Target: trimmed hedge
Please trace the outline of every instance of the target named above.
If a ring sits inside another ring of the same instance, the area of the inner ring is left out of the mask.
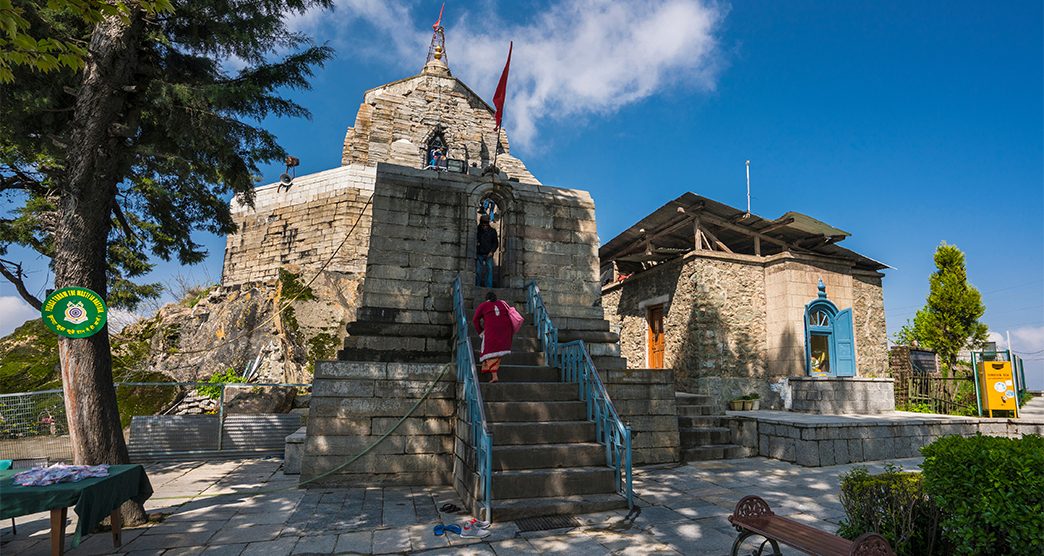
[[[954,554],[973,555],[1017,554],[1041,554],[1044,550],[1044,436],[1028,435],[1020,439],[980,436],[962,438],[957,436],[944,437],[922,448],[925,458],[922,468],[925,491],[942,510],[942,530],[944,538],[950,543]]]
[[[865,467],[858,467],[841,476],[841,502],[847,514],[837,533],[841,536],[852,540],[867,532],[876,532],[887,539],[898,556],[929,556],[933,554],[949,554],[941,538],[939,509],[924,492],[922,474],[915,472],[903,472],[900,468],[888,466],[885,472],[877,475],[871,475]]]

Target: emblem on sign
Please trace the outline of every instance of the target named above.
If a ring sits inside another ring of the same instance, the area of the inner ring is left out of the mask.
[[[108,311],[107,307],[102,297],[90,289],[79,287],[67,287],[52,292],[44,301],[41,311],[42,318],[46,326],[54,332],[60,335],[71,338],[83,338],[88,337],[102,330],[106,324]]]
[[[73,325],[80,324],[88,320],[88,318],[82,302],[69,302],[66,306],[64,316],[65,321]]]

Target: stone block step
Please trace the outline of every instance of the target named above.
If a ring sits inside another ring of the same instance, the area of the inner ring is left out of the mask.
[[[603,330],[559,330],[559,342],[568,342],[578,340],[582,340],[586,343],[616,343],[620,341],[620,336],[616,333]]]
[[[711,405],[678,405],[677,409],[679,417],[684,416],[698,416],[721,415],[721,412]]]
[[[602,370],[606,370],[627,369],[627,362],[626,358],[618,356],[592,356],[592,361],[597,369]]]
[[[677,405],[711,405],[715,402],[712,396],[700,394],[694,394],[683,392],[676,392],[676,399]]]
[[[599,331],[610,332],[610,323],[603,318],[556,317],[552,308],[552,321],[560,331]]]
[[[698,416],[679,416],[678,419],[679,428],[718,427],[725,426],[729,418],[723,415],[702,415]]]
[[[559,371],[550,367],[539,364],[523,364],[509,363],[505,361],[502,365],[498,374],[498,381],[503,382],[560,382],[560,375]],[[476,362],[476,367],[480,369],[481,365]],[[483,377],[483,382],[489,378]]]
[[[504,365],[520,366],[542,366],[545,362],[544,354],[542,352],[522,351],[511,353],[502,357],[502,369]],[[480,368],[481,366],[477,352],[475,358],[477,367]]]
[[[731,444],[721,444],[717,445],[701,446],[682,450],[682,458],[683,462],[716,460],[721,459],[729,459],[745,457],[744,449],[740,446]]]
[[[586,403],[579,401],[559,401],[555,402],[485,402],[485,411],[487,420],[491,422],[546,421],[574,421],[586,419]]]
[[[593,442],[595,438],[595,423],[584,420],[575,421],[559,421],[543,423],[513,422],[490,423],[489,428],[494,440],[494,446],[529,444],[549,444],[583,442]]]
[[[493,520],[500,522],[509,521],[531,517],[554,515],[576,515],[621,509],[627,507],[626,498],[618,494],[597,494],[544,498],[494,499],[492,506]]]
[[[498,382],[494,384],[481,384],[480,386],[483,400],[487,402],[508,401],[574,401],[578,399],[579,394],[577,385],[557,382],[518,382],[502,383]]]
[[[553,469],[537,469],[506,471],[494,471],[492,475],[492,490],[495,494],[494,500],[520,498],[532,498],[614,493],[614,470],[604,467],[580,467]]]
[[[493,470],[498,471],[529,469],[535,469],[587,467],[602,465],[606,464],[606,456],[605,447],[595,442],[569,443],[551,444],[494,446],[492,456]]]
[[[536,337],[525,337],[517,334],[512,340],[511,351],[516,352],[540,352],[542,349]],[[470,339],[476,355],[480,353],[482,342],[478,335],[473,335]]]
[[[728,444],[731,440],[731,432],[729,428],[725,427],[701,427],[697,428],[679,428],[681,446],[684,448]]]

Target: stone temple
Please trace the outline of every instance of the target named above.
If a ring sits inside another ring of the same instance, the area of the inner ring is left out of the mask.
[[[724,413],[725,403],[738,393],[759,392],[766,406],[811,412],[877,412],[894,408],[890,380],[871,377],[885,356],[881,264],[834,245],[845,233],[796,213],[770,222],[688,193],[600,248],[593,198],[587,191],[544,185],[511,152],[506,132],[495,129],[494,109],[450,72],[439,28],[425,64],[418,75],[367,90],[345,139],[340,167],[258,188],[253,206],[232,204],[239,231],[228,237],[222,283],[227,286],[272,281],[286,268],[302,276],[323,276],[343,345],[334,359],[316,362],[306,430],[288,438],[287,467],[299,469],[303,486],[362,485],[451,485],[476,511],[481,500],[492,501],[492,516],[501,519],[626,507],[620,462],[611,458],[605,423],[584,400],[587,391],[561,372],[564,360],[547,359],[531,313],[504,361],[501,384],[482,384],[477,399],[447,366],[458,359],[453,283],[461,276],[463,314],[468,318],[487,290],[473,286],[478,214],[492,211],[501,246],[495,257],[494,291],[527,314],[528,286],[535,283],[561,343],[581,341],[629,440],[634,465],[775,453],[793,462],[795,437],[779,428],[770,445],[768,429]],[[491,440],[490,486],[484,486],[473,420],[475,398],[483,409]],[[845,461],[864,461],[855,451]]]

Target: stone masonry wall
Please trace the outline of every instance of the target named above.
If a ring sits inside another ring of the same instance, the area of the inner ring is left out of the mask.
[[[724,397],[732,395],[731,389],[744,393],[766,381],[763,360],[765,334],[765,317],[762,267],[744,259],[730,260],[707,253],[694,255],[656,267],[619,284],[607,287],[603,294],[603,305],[607,319],[620,329],[622,353],[628,360],[630,367],[643,367],[647,360],[647,325],[645,301],[657,303],[664,298],[665,367],[673,369],[676,386],[681,391],[711,393],[700,386],[729,390],[720,394]],[[712,383],[701,379],[718,379],[722,377],[741,379],[733,381],[716,380]]]
[[[1023,435],[1044,433],[1044,422],[1023,422],[1016,420],[903,415],[892,419],[877,416],[870,422],[859,417],[795,423],[792,418],[785,416],[775,419],[763,416],[753,417],[733,415],[733,421],[740,423],[739,429],[743,433],[732,437],[758,455],[813,467],[895,459],[919,456],[921,447],[945,435],[973,436],[977,434],[1015,438]]]
[[[238,230],[227,238],[222,279],[223,286],[276,279],[280,267],[291,265],[310,277],[337,252],[326,268],[329,272],[361,275],[365,270],[370,234],[370,208],[365,204],[374,187],[376,168],[354,165],[297,177],[289,190],[279,189],[276,183],[257,189],[253,208],[233,201],[231,211]],[[358,220],[357,228],[349,235],[349,231]]]
[[[790,410],[798,412],[839,415],[846,414],[870,415],[895,412],[894,381],[889,378],[850,377],[841,378],[810,377],[791,377],[788,382],[791,389],[791,405]]]
[[[450,286],[457,273],[463,273],[467,282],[474,274],[475,208],[485,193],[498,195],[505,211],[501,241],[508,287],[522,288],[530,278],[537,278],[553,317],[601,317],[598,288],[596,228],[593,202],[586,192],[537,186],[514,182],[493,184],[486,178],[381,164],[379,168],[374,198],[370,250],[363,293],[363,307],[382,309],[383,316],[393,322],[431,324],[450,323]]]
[[[853,318],[857,356],[858,373],[862,376],[875,377],[887,377],[889,361],[882,281],[880,276],[854,275],[853,280]]]
[[[481,169],[493,161],[498,142],[502,151],[497,157],[497,165],[511,177],[527,183],[539,183],[520,160],[511,155],[506,132],[493,132],[496,125],[492,108],[462,82],[448,75],[421,74],[372,89],[366,92],[353,126],[347,129],[341,164],[356,164],[373,165],[381,161],[420,169],[425,166],[425,149],[436,127],[442,131],[448,149],[447,158],[460,159]]]
[[[673,372],[669,370],[601,370],[599,375],[622,421],[632,428],[632,457],[634,465],[676,462],[680,459],[680,444]]]
[[[431,364],[379,363],[323,361],[317,364],[310,405],[301,479],[308,480],[332,470],[363,450],[391,428],[416,403],[430,383],[438,377],[446,365]],[[449,485],[452,469],[453,437],[455,414],[455,373],[449,367],[429,396],[403,424],[371,452],[350,465],[309,486],[412,485]]]

